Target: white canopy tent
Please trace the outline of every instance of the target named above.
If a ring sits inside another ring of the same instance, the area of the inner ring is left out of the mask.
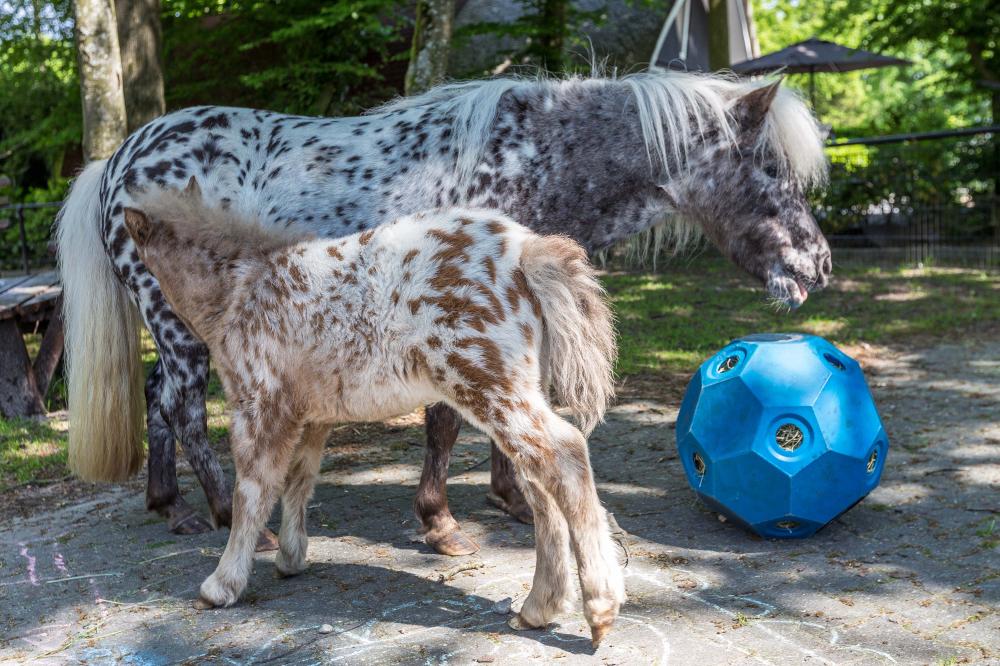
[[[679,69],[689,71],[712,71],[709,61],[709,0],[674,0],[659,36],[650,61],[650,70]],[[724,0],[726,5],[726,20],[728,28],[728,64],[734,64],[760,56],[753,23],[750,0]]]

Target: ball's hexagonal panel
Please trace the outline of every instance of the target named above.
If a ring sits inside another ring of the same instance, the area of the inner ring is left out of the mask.
[[[750,389],[764,405],[777,407],[784,406],[805,406],[812,405],[832,374],[824,364],[818,363],[814,352],[807,343],[810,336],[788,334],[786,338],[749,342],[757,347],[749,360],[742,376]],[[751,340],[756,336],[749,336]]]
[[[822,525],[834,519],[868,492],[866,489],[868,473],[863,460],[841,454],[834,451],[829,451],[793,476],[791,482],[791,494],[790,515],[814,521]]]
[[[859,364],[824,339],[801,334],[763,334],[736,339],[704,363],[689,385],[678,417],[676,433],[679,453],[688,481],[706,503],[762,535],[774,537],[801,537],[810,535],[858,502],[877,485],[887,456],[888,441]]]
[[[754,453],[747,453],[738,457],[728,459],[707,470],[706,476],[714,474],[714,496],[717,501],[728,509],[729,513],[738,515],[744,523],[752,524],[775,519],[788,513],[791,479],[784,471]]]
[[[763,407],[760,402],[738,376],[723,382],[717,382],[704,385],[694,410],[689,429],[691,433],[698,441],[715,443],[711,450],[711,457],[718,460],[728,456],[737,455],[750,450],[763,413]]]

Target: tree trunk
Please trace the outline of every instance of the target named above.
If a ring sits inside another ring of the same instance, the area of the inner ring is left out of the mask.
[[[542,67],[549,72],[557,73],[563,71],[565,41],[568,28],[569,5],[568,0],[543,0],[541,23],[543,32],[540,38],[540,47],[539,51]]]
[[[709,0],[709,13],[708,17],[709,35],[709,64],[714,71],[730,67],[729,33],[728,18],[728,0]]]
[[[129,134],[165,112],[164,89],[161,48],[162,36],[160,16],[161,8],[160,0],[116,0],[117,29],[124,77],[124,91],[127,116],[127,130]]]
[[[455,0],[418,0],[410,61],[405,80],[405,95],[420,94],[444,80],[447,73],[447,68],[455,10]]]
[[[75,0],[77,52],[83,111],[83,148],[85,161],[108,158],[126,136],[127,128],[121,64],[114,7],[112,0]]]

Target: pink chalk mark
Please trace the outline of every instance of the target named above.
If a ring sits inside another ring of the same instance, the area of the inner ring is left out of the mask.
[[[65,565],[65,561],[63,555],[57,551],[53,560],[56,567],[61,573],[65,574],[69,574],[69,570]]]
[[[27,569],[29,580],[32,585],[36,586],[40,585],[37,578],[36,571],[36,557],[29,555],[27,546],[22,542],[18,544],[21,546],[20,555],[24,557],[27,561]]]

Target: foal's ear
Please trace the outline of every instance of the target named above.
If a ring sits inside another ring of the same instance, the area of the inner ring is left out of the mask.
[[[153,225],[145,213],[136,209],[127,207],[124,209],[125,225],[130,235],[136,244],[140,247],[144,247],[148,242],[152,234],[153,229]]]
[[[199,184],[194,176],[192,175],[183,191],[184,195],[196,201],[200,201],[202,197],[202,192]]]
[[[756,135],[763,125],[769,111],[783,80],[779,79],[770,84],[753,89],[736,100],[730,110],[739,127],[741,133],[744,137]]]

